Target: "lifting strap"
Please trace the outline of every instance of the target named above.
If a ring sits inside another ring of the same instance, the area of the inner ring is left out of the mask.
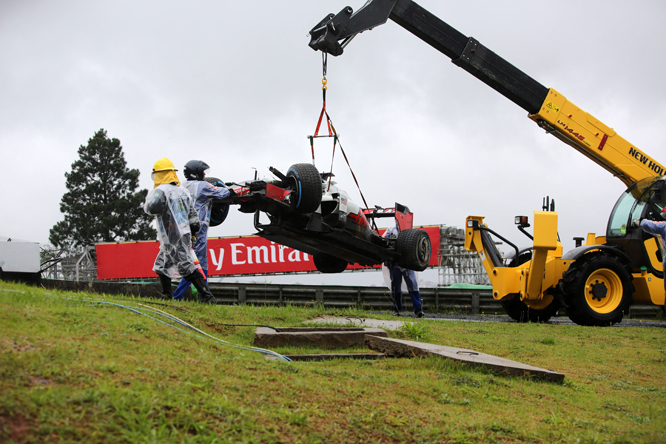
[[[323,137],[332,137],[335,133],[334,144],[337,138],[337,134],[329,116],[326,110],[326,101],[327,81],[326,77],[327,71],[327,53],[323,52],[322,55],[323,75],[322,82],[322,88],[323,104],[314,134],[309,137],[311,148],[313,166],[315,165],[314,142],[314,138]],[[328,136],[319,136],[319,132],[324,114],[326,117],[326,121],[328,132]]]
[[[308,137],[310,141],[313,165],[315,165],[314,142],[314,138],[327,137],[333,137],[333,145],[331,161],[331,166],[328,185],[328,189],[330,189],[331,181],[333,174],[333,163],[337,144],[347,164],[363,201],[365,208],[369,208],[365,198],[360,188],[360,186],[342,146],[332,121],[326,109],[326,101],[327,81],[326,77],[327,69],[327,53],[322,51],[322,57],[323,73],[322,84],[323,104],[314,134]],[[326,124],[328,131],[328,135],[318,135],[324,115],[326,116]],[[377,228],[373,218],[372,222],[375,232]]]

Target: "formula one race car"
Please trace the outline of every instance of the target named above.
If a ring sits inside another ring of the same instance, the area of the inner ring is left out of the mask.
[[[317,269],[324,273],[338,273],[344,271],[348,265],[357,263],[364,266],[372,266],[386,262],[393,262],[404,268],[421,271],[427,267],[431,253],[431,243],[428,235],[424,230],[412,228],[413,215],[405,205],[396,204],[394,208],[363,209],[353,202],[345,191],[339,188],[330,173],[320,173],[314,165],[303,163],[292,165],[285,175],[271,166],[270,171],[278,178],[270,181],[256,179],[239,183],[221,183],[217,178],[205,178],[215,186],[227,186],[233,196],[213,203],[210,226],[216,226],[224,220],[230,205],[240,205],[239,212],[254,213],[254,225],[261,237],[310,254]],[[369,219],[394,217],[400,233],[395,239],[385,238],[370,226]],[[261,223],[262,212],[269,218],[267,223]]]

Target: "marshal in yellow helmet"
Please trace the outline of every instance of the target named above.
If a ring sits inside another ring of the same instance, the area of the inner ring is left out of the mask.
[[[171,183],[175,183],[176,185],[180,185],[180,183],[176,173],[178,171],[171,160],[165,157],[164,157],[155,162],[152,172],[151,178],[153,179],[154,183],[154,188],[157,188],[159,185]]]

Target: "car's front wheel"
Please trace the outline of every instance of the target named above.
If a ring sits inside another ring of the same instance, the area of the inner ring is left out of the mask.
[[[316,211],[321,202],[323,191],[321,177],[318,170],[314,165],[306,163],[301,163],[292,165],[287,172],[286,176],[291,181],[290,185],[292,189],[291,201],[291,208],[299,213],[310,213]]]

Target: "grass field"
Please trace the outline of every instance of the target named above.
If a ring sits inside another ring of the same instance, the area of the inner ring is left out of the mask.
[[[226,324],[262,324],[276,326],[295,326],[321,315],[366,315],[362,312],[290,307],[208,306],[188,302],[153,305],[219,339],[213,340],[146,308],[151,300],[82,293],[69,293],[0,282],[0,442],[198,443],[666,443],[666,328],[592,328],[577,326],[501,323],[480,323],[425,320],[389,333],[389,336],[471,349],[566,374],[563,385],[504,376],[434,358],[292,362],[265,360],[264,354],[251,350],[254,328]],[[327,350],[286,348],[273,350],[283,354],[331,352]]]

